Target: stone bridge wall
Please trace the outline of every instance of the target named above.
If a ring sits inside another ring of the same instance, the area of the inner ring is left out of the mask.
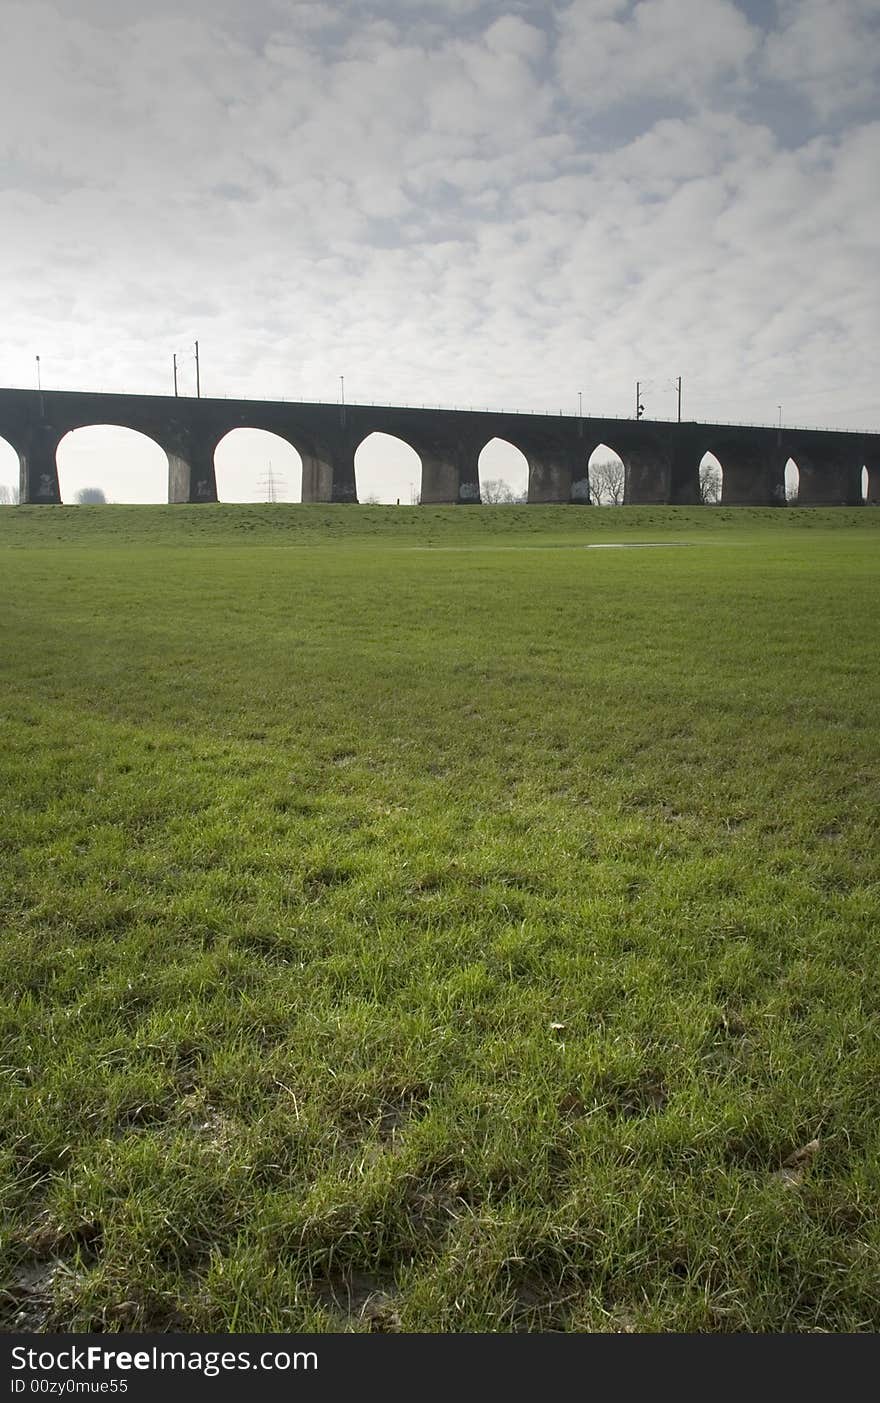
[[[480,503],[478,460],[482,448],[496,436],[518,447],[529,461],[529,503],[588,503],[588,459],[601,443],[618,453],[626,468],[626,502],[633,504],[695,504],[699,502],[699,463],[706,451],[714,453],[723,467],[723,502],[764,507],[784,503],[784,469],[789,456],[798,464],[802,505],[861,505],[863,466],[869,473],[868,501],[880,502],[880,435],[840,432],[470,411],[185,398],[0,389],[0,436],[10,441],[20,460],[20,500],[24,503],[60,503],[56,450],[67,432],[89,425],[116,425],[140,431],[161,446],[169,459],[168,502],[216,502],[214,455],[218,444],[233,429],[243,427],[272,431],[295,447],[303,459],[302,498],[303,502],[357,502],[354,453],[367,436],[376,430],[402,439],[418,453],[422,462],[421,499],[423,504]]]

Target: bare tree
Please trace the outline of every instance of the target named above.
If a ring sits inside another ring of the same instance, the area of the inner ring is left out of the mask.
[[[9,486],[5,484],[0,484],[0,505],[13,505],[18,504],[19,498],[19,488],[15,485]]]
[[[75,497],[76,504],[106,504],[106,496],[104,490],[99,487],[83,487],[76,492]]]
[[[722,479],[720,469],[712,464],[702,464],[699,470],[699,492],[701,504],[709,505],[720,503],[722,491]]]
[[[521,504],[526,502],[527,494],[516,492],[504,479],[490,479],[482,483],[480,493],[482,502],[488,504]]]
[[[589,466],[588,472],[590,487],[590,502],[595,505],[622,505],[625,499],[626,471],[623,462],[618,459],[612,459]]]

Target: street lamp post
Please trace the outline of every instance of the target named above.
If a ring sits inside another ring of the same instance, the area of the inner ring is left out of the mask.
[[[37,354],[35,358],[36,362],[37,385],[40,392],[41,390],[41,377],[40,356]]]

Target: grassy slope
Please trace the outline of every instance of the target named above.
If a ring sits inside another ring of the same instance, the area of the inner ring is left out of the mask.
[[[43,1328],[335,1329],[878,1329],[877,1078],[880,1003],[877,684],[880,512],[228,507],[0,511],[4,617],[0,663],[3,1054],[5,1320]],[[690,540],[690,548],[583,551],[589,540]]]

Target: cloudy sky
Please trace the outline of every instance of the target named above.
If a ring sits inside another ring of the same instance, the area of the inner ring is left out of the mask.
[[[630,415],[638,377],[648,416],[675,417],[674,377],[683,376],[685,418],[776,422],[779,404],[788,423],[878,428],[878,230],[880,226],[880,0],[356,0],[0,0],[0,385],[33,386],[38,353],[45,387],[170,392],[172,352],[181,355],[181,388],[193,392],[192,341],[200,339],[204,393],[335,401],[344,374],[346,400],[566,410]],[[101,482],[116,500],[161,498],[165,462],[155,448],[131,446],[123,434],[83,430],[60,450],[63,495],[84,482]],[[269,461],[298,498],[297,457],[254,437],[218,450],[220,495],[252,497]],[[417,471],[406,454],[374,440],[358,456],[361,494],[405,495]],[[0,483],[18,475],[11,449],[0,443]],[[501,449],[483,471],[516,475]]]

